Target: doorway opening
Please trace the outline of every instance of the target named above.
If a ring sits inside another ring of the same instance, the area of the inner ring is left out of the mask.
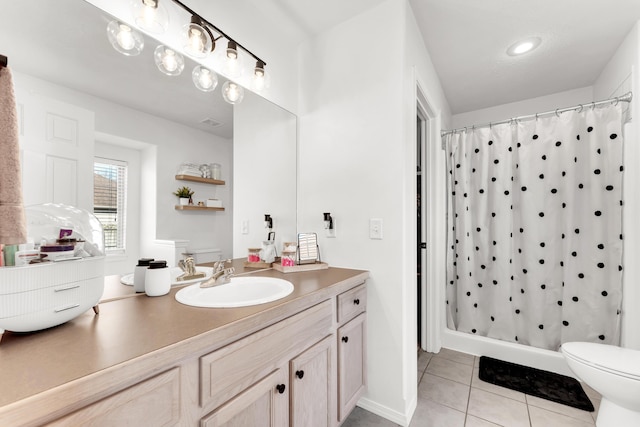
[[[426,306],[424,297],[426,293],[423,284],[425,281],[426,260],[424,254],[426,251],[426,227],[423,226],[425,216],[424,211],[427,202],[424,194],[426,173],[423,172],[423,167],[427,164],[424,160],[427,120],[419,102],[417,106],[416,125],[416,218],[416,261],[417,269],[416,273],[417,301],[417,341],[419,346],[424,349],[426,347],[426,343],[423,337],[426,333],[426,320],[424,313]]]

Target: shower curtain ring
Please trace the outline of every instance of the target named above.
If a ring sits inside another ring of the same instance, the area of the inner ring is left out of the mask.
[[[614,106],[617,106],[619,102],[619,97],[615,97],[615,102]]]
[[[555,114],[557,117],[561,117],[560,116],[558,112],[558,109],[555,110]]]
[[[535,116],[535,120],[537,123],[538,119],[539,113],[536,113]]]
[[[595,102],[593,102],[592,101],[591,106],[592,112],[595,108]]]
[[[579,108],[578,113],[581,113],[583,110],[583,105],[581,104],[579,104],[580,110]]]

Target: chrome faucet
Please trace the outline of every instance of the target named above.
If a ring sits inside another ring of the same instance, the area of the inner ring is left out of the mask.
[[[214,262],[212,277],[207,280],[201,283],[200,286],[201,288],[205,288],[217,286],[224,284],[229,283],[231,279],[235,272],[235,267],[225,268],[225,267],[225,260]],[[226,262],[231,262],[230,258]]]

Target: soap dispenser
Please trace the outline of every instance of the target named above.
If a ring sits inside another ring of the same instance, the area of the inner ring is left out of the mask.
[[[134,270],[134,278],[133,282],[134,286],[134,291],[137,293],[145,292],[145,278],[146,272],[149,267],[151,261],[155,260],[152,258],[140,258]]]
[[[148,296],[161,296],[169,293],[171,286],[171,276],[165,260],[154,260],[149,263],[149,266],[146,272],[145,285],[145,291]]]

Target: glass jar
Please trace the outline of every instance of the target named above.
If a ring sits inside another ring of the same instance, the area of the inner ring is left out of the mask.
[[[211,173],[211,178],[215,180],[221,180],[221,165],[216,163],[213,163],[209,165],[209,166]]]
[[[260,256],[261,248],[249,248],[248,251],[247,261],[251,263],[255,263],[260,262]]]
[[[211,178],[212,176],[212,172],[210,166],[206,164],[201,164],[203,165],[200,165],[199,169],[203,178]]]
[[[296,251],[286,250],[282,252],[281,259],[281,265],[284,267],[292,267],[296,265]]]

